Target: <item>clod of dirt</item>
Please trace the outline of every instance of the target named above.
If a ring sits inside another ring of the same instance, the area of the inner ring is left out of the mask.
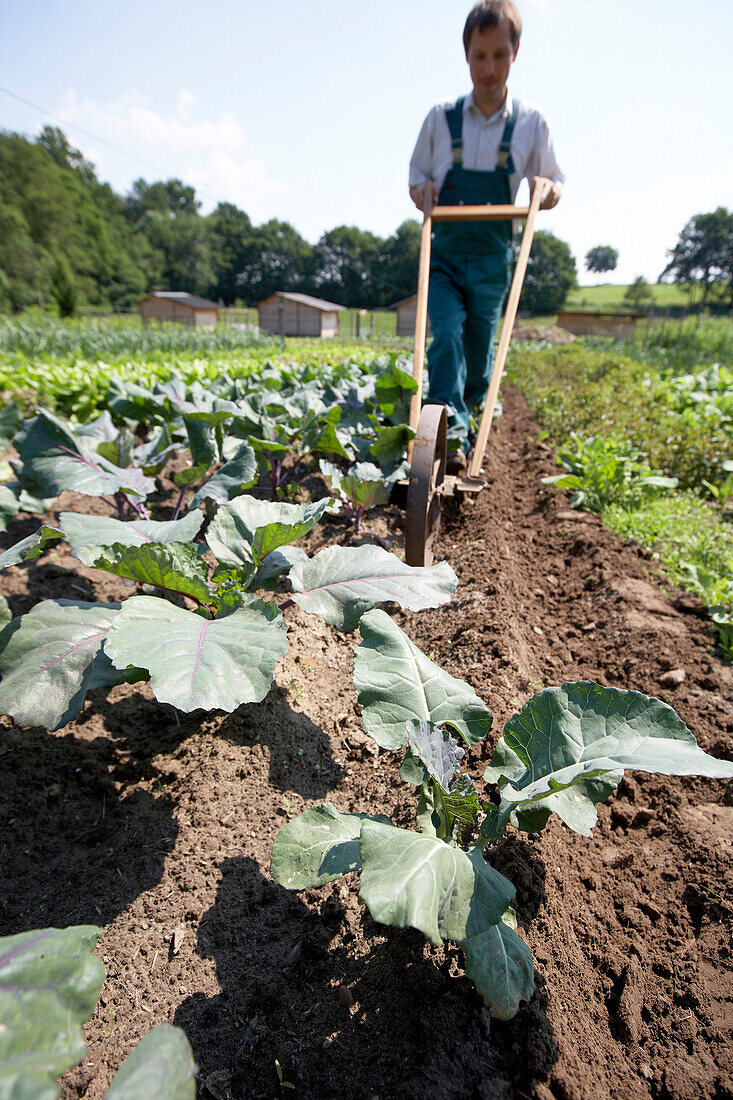
[[[664,687],[672,688],[680,686],[684,681],[686,677],[686,673],[684,669],[678,668],[667,671],[659,677],[659,684]]]

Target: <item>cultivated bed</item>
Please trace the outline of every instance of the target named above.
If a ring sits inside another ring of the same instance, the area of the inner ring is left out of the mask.
[[[96,1013],[85,1030],[89,1055],[64,1078],[63,1096],[99,1099],[130,1047],[158,1021],[183,1027],[200,1068],[200,1096],[217,1097],[489,1098],[694,1100],[732,1096],[730,841],[733,812],[730,783],[627,773],[588,841],[554,819],[537,840],[513,831],[492,850],[491,862],[517,886],[519,927],[535,958],[537,992],[510,1023],[491,1020],[455,949],[429,947],[420,933],[377,926],[359,904],[349,879],[297,895],[275,884],[269,874],[270,850],[279,828],[308,805],[328,799],[342,811],[388,812],[398,824],[411,824],[415,794],[399,780],[397,761],[362,732],[350,666],[355,642],[296,606],[285,611],[290,640],[267,699],[227,714],[177,716],[143,688],[124,685],[90,703],[75,724],[54,734],[5,726],[2,742],[2,935],[37,927],[95,923],[104,927],[98,948],[109,975]],[[690,596],[673,602],[649,580],[647,564],[635,546],[621,544],[596,518],[569,511],[562,496],[548,496],[539,479],[556,469],[521,398],[510,388],[487,454],[490,487],[473,501],[450,502],[439,550],[460,576],[452,602],[436,610],[393,616],[420,648],[454,676],[467,680],[495,714],[493,732],[466,760],[478,783],[504,722],[540,687],[584,678],[668,698],[708,753],[728,759],[733,748],[733,674],[712,652],[712,637]],[[61,548],[26,568],[8,570],[2,587],[17,615],[46,597],[92,598],[87,572]],[[379,533],[400,542],[402,514],[389,506],[379,516]],[[97,599],[125,596],[121,580],[94,573]],[[6,547],[38,527],[37,519],[17,519],[3,538]],[[57,510],[74,508],[73,494],[63,494]]]

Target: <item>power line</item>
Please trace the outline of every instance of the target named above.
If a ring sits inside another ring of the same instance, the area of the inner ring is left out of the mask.
[[[151,169],[162,177],[166,177],[166,172],[160,167],[121,148],[78,125],[64,120],[51,112],[0,85],[0,91],[37,111],[66,128],[71,128],[83,134],[96,142],[106,146],[117,153]],[[212,193],[212,188],[206,184],[199,184],[198,186]]]

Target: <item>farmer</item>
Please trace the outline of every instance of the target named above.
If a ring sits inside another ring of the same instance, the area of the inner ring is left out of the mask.
[[[507,78],[518,51],[522,21],[513,0],[480,0],[469,13],[462,36],[473,89],[467,96],[433,108],[423,123],[409,166],[410,197],[422,212],[427,187],[438,204],[513,204],[521,179],[528,178],[531,194],[537,186],[545,190],[540,209],[550,209],[558,203],[564,178],[557,163],[547,122],[537,109],[508,95]],[[511,222],[447,222],[435,224],[431,253],[428,311],[433,337],[428,356],[429,385],[428,402],[448,405],[450,434],[460,441],[460,450],[451,459],[452,472],[463,472],[470,443],[468,414],[478,411],[488,389],[493,358],[493,340],[510,280]]]

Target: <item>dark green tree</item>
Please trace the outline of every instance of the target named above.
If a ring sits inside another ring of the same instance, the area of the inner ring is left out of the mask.
[[[648,282],[643,275],[639,275],[627,288],[623,298],[623,304],[638,311],[644,311],[650,307],[653,303],[653,296]]]
[[[254,232],[251,221],[247,214],[232,203],[220,203],[207,219],[212,264],[214,271],[214,281],[211,294],[214,299],[230,305],[243,295],[237,281],[237,275],[252,259],[252,240]]]
[[[421,229],[419,222],[414,219],[407,219],[399,226],[393,235],[385,239],[374,278],[376,292],[379,294],[379,305],[388,305],[416,293]]]
[[[148,261],[147,288],[184,291],[202,295],[211,294],[216,278],[212,260],[207,222],[199,213],[200,204],[195,198],[195,189],[176,179],[149,184],[140,178],[134,183],[125,200],[125,214],[134,236],[138,238],[139,255]]]
[[[687,285],[692,293],[695,287],[701,287],[701,304],[705,305],[712,296],[727,297],[733,308],[733,213],[724,207],[718,207],[715,211],[693,216],[684,226],[674,249],[669,252],[670,260],[659,278]]]
[[[576,285],[577,277],[576,262],[568,245],[549,231],[539,230],[534,236],[523,287],[518,307],[535,315],[554,313],[561,308],[569,291]]]
[[[619,259],[619,252],[610,245],[599,245],[592,248],[586,253],[585,260],[585,266],[587,270],[593,273],[603,273],[615,270]]]
[[[372,233],[353,226],[339,226],[323,234],[314,248],[313,261],[313,283],[319,296],[348,307],[357,308],[370,308],[380,303],[380,294],[374,278],[383,246],[382,240]]]
[[[68,261],[65,256],[59,255],[55,259],[51,275],[51,296],[57,307],[61,317],[69,317],[75,315],[77,304],[77,297],[74,277]]]
[[[247,305],[253,305],[279,290],[314,293],[310,275],[312,268],[312,247],[289,223],[272,219],[254,230],[242,258],[242,265],[236,273],[237,296],[243,299]]]

